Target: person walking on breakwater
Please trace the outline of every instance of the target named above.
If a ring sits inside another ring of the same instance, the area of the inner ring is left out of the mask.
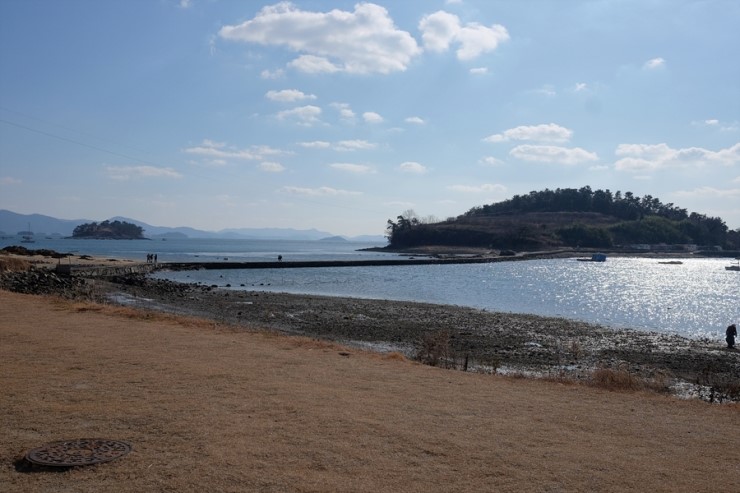
[[[728,326],[726,330],[726,338],[727,344],[730,349],[734,348],[735,344],[735,338],[737,335],[737,329],[735,324],[731,324],[733,325]]]

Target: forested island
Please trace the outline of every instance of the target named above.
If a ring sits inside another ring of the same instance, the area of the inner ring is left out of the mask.
[[[95,222],[78,225],[74,228],[72,237],[78,239],[144,239],[142,227],[123,221],[116,220],[112,221],[105,220],[99,223]]]
[[[388,219],[386,233],[391,250],[424,246],[447,246],[529,250],[557,247],[582,247],[605,248],[634,245],[692,245],[733,250],[740,250],[740,229],[730,231],[722,219],[688,211],[671,203],[665,204],[650,195],[639,197],[630,192],[594,190],[587,186],[578,189],[572,188],[536,191],[496,203],[475,207],[461,215],[441,221],[420,219],[411,211],[407,211],[394,220]]]

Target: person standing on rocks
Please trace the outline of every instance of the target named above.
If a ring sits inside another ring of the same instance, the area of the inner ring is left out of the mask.
[[[728,326],[726,330],[726,339],[728,346],[728,348],[733,349],[735,345],[735,338],[737,335],[737,329],[735,324],[731,324],[733,325]]]

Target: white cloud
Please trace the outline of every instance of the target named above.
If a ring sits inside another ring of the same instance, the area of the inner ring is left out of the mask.
[[[417,162],[407,161],[409,162],[404,162],[399,165],[399,168],[402,172],[416,174],[424,174],[429,170],[425,166]]]
[[[223,167],[228,165],[228,161],[224,159],[208,159],[200,162],[194,161],[190,161],[190,164],[208,167],[218,168],[219,167]]]
[[[338,151],[349,151],[366,150],[370,150],[376,148],[377,144],[372,143],[365,140],[346,140],[335,143],[334,149]]]
[[[284,70],[282,69],[278,69],[273,71],[267,70],[266,69],[261,71],[260,76],[263,79],[277,79],[282,78],[285,74]]]
[[[580,92],[585,91],[589,88],[588,87],[586,83],[576,83],[574,87],[574,92]]]
[[[273,90],[269,91],[265,95],[267,99],[274,101],[281,102],[292,102],[304,100],[308,99],[311,100],[315,100],[316,96],[312,94],[306,94],[301,91],[293,89],[288,89],[284,90],[277,91]]]
[[[289,67],[308,74],[333,73],[341,71],[341,68],[326,58],[312,55],[302,55],[287,64]]]
[[[647,61],[643,64],[643,69],[648,70],[653,70],[665,67],[666,60],[660,57],[656,57]]]
[[[352,173],[359,174],[370,174],[375,173],[375,170],[369,166],[365,165],[356,164],[350,163],[334,163],[330,165],[331,168]]]
[[[17,185],[22,183],[21,180],[11,177],[6,177],[8,176],[4,177],[0,177],[0,185],[2,186]]]
[[[335,108],[339,113],[341,119],[348,122],[353,122],[355,118],[355,114],[352,110],[349,104],[345,103],[331,103],[331,107]]]
[[[370,123],[376,124],[377,123],[381,123],[384,121],[383,117],[379,114],[375,112],[367,112],[363,113],[363,118],[365,122]]]
[[[551,163],[567,165],[574,165],[586,162],[599,160],[596,153],[590,152],[578,147],[574,148],[567,148],[558,146],[536,145],[520,145],[510,150],[510,155],[516,158],[527,161],[536,162]]]
[[[533,91],[535,94],[539,94],[548,97],[554,97],[558,94],[557,93],[554,87],[550,85],[545,85],[541,88]]]
[[[479,163],[484,165],[493,167],[500,166],[505,164],[505,162],[497,158],[490,156],[486,156],[479,161]]]
[[[615,169],[622,171],[634,171],[657,170],[672,168],[682,168],[694,166],[718,165],[723,166],[734,166],[740,164],[740,142],[731,147],[717,151],[711,151],[706,149],[695,147],[679,149],[673,149],[666,144],[662,143],[653,145],[637,144],[622,144],[617,147],[615,154],[623,157],[615,162]]]
[[[494,134],[482,140],[493,143],[513,141],[531,141],[561,143],[568,142],[573,134],[572,130],[566,128],[551,122],[550,124],[542,124],[534,126],[520,126],[509,129],[499,134]]]
[[[332,145],[328,142],[324,141],[313,141],[311,142],[300,142],[298,145],[305,148],[320,149],[328,148]]]
[[[222,148],[226,147],[226,143],[222,142],[214,141],[210,139],[204,139],[202,143],[203,146],[215,148]]]
[[[436,13],[423,17],[418,26],[422,33],[422,38],[424,43],[424,47],[428,50],[438,52],[443,52],[448,50],[451,43],[455,38],[456,34],[461,28],[459,19],[456,15],[441,11],[437,11]]]
[[[504,186],[499,184],[482,184],[473,186],[469,185],[453,185],[446,187],[453,191],[464,193],[473,193],[494,192],[498,192],[503,193],[508,189]]]
[[[183,9],[187,9],[191,7],[192,7],[192,0],[180,0],[178,6]]]
[[[484,75],[488,73],[488,68],[484,67],[479,67],[475,68],[471,68],[469,72],[473,75]]]
[[[325,187],[311,188],[298,187],[290,186],[286,186],[280,189],[282,192],[295,195],[312,196],[347,196],[362,195],[361,192],[342,190],[324,186]]]
[[[276,162],[272,162],[267,161],[260,163],[259,167],[262,171],[277,173],[281,172],[285,170],[284,166]]]
[[[164,168],[160,167],[148,166],[108,166],[105,168],[109,178],[116,180],[126,180],[140,178],[156,178],[160,177],[167,178],[182,178],[181,174],[172,168],[168,167]]]
[[[273,155],[283,155],[292,154],[291,152],[285,151],[278,149],[273,148],[269,146],[263,145],[257,146],[252,146],[252,149],[261,157]]]
[[[366,150],[371,150],[377,148],[377,144],[364,140],[359,139],[355,140],[344,140],[333,143],[325,141],[321,141],[299,142],[298,145],[305,148],[314,149],[326,149],[330,148],[336,151],[346,152]]]
[[[458,59],[464,61],[473,59],[484,53],[495,50],[501,42],[509,40],[509,34],[505,27],[497,24],[487,27],[477,23],[469,23],[462,27],[460,20],[456,15],[443,11],[438,11],[427,16],[423,17],[419,24],[419,29],[422,33],[422,37],[425,48],[430,51],[439,52],[447,51],[453,43],[458,47],[456,53]]]
[[[678,191],[674,193],[681,197],[714,197],[731,198],[740,197],[740,188],[728,189],[719,189],[712,187],[704,186],[706,187],[700,187],[693,190]],[[733,180],[736,182],[739,180]]]
[[[309,105],[282,111],[277,114],[277,118],[280,120],[293,120],[298,124],[304,126],[311,126],[321,122],[319,118],[322,112],[321,108],[313,105]]]
[[[295,69],[317,73],[338,71],[360,74],[379,73],[384,74],[405,70],[414,56],[420,54],[421,50],[414,39],[408,32],[398,29],[384,7],[370,3],[357,3],[352,12],[335,9],[328,12],[318,12],[304,11],[289,2],[281,2],[275,5],[263,7],[254,18],[238,25],[226,25],[219,30],[219,37],[229,40],[284,47],[301,55],[289,64]]]
[[[717,119],[708,119],[701,121],[693,121],[691,125],[703,127],[708,127],[713,129],[717,129],[723,132],[734,132],[740,130],[740,125],[736,122],[722,122]]]
[[[214,160],[259,160],[268,155],[273,155],[290,154],[287,152],[271,148],[268,146],[252,146],[249,150],[230,147],[223,143],[205,139],[201,145],[183,149],[186,153],[213,159]]]
[[[422,125],[426,123],[425,120],[417,116],[413,116],[405,119],[406,123]]]

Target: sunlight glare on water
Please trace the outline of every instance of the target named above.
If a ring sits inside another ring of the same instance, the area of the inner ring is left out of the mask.
[[[527,268],[519,269],[513,264],[508,266],[490,265],[491,275],[506,275],[506,270],[519,270],[510,278],[519,280],[519,286],[511,286],[510,291],[497,293],[507,305],[515,311],[567,317],[614,326],[678,333],[694,337],[708,336],[715,337],[724,331],[724,327],[740,315],[738,288],[740,284],[740,277],[724,269],[724,261],[712,259],[687,259],[680,265],[661,264],[656,259],[610,258],[606,263],[578,262],[573,259],[546,260],[527,262]]]
[[[665,265],[655,259],[615,258],[603,262],[579,262],[574,259],[554,259],[476,264],[285,269],[200,271],[196,273],[161,273],[157,276],[180,281],[224,285],[228,283],[236,289],[266,290],[280,292],[429,302],[474,307],[488,310],[562,317],[612,326],[674,333],[694,337],[724,338],[724,327],[740,319],[740,274],[724,270],[725,260],[711,259],[685,259],[681,265]]]

